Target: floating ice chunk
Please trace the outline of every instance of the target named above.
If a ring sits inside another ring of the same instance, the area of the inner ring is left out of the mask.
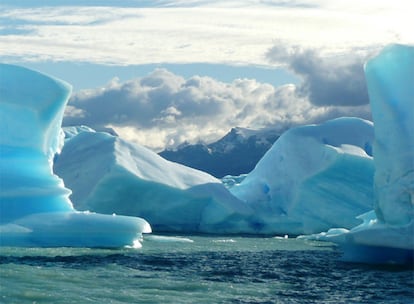
[[[151,233],[151,226],[143,219],[131,217],[111,216],[86,212],[44,212],[42,213],[35,213],[16,220],[10,224],[1,225],[0,228],[1,235],[0,239],[1,245],[6,246],[45,247],[100,247],[104,248],[111,247],[121,247],[132,244],[140,238],[140,233]]]
[[[315,235],[301,236],[302,238],[314,240],[327,241],[337,243],[343,252],[342,260],[349,262],[354,262],[374,264],[414,264],[414,239],[413,235],[414,231],[414,227],[413,223],[402,226],[391,226],[379,222],[374,218],[350,230],[337,228],[329,230]]]
[[[214,240],[211,242],[218,243],[235,243],[237,242],[233,239],[220,239],[218,240]]]
[[[153,235],[148,235],[143,239],[146,241],[152,241],[166,243],[192,243],[195,241],[193,240],[188,238],[182,237],[167,236]]]
[[[122,217],[76,212],[68,197],[71,191],[64,187],[62,180],[52,173],[52,159],[61,146],[61,125],[64,109],[70,93],[70,86],[59,80],[21,67],[1,64],[0,69],[0,145],[0,246],[61,246],[118,247],[131,244],[145,232],[150,232],[151,228],[145,220],[131,217]]]

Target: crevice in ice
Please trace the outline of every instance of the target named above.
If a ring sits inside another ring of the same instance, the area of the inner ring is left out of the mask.
[[[373,148],[371,143],[367,142],[366,142],[364,146],[364,150],[366,153],[368,155],[372,157],[373,155]]]

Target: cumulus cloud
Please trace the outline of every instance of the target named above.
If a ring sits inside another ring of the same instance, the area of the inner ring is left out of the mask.
[[[278,43],[269,50],[266,55],[269,60],[273,62],[277,62],[286,64],[288,68],[294,72],[302,78],[303,82],[298,88],[297,93],[301,96],[307,97],[313,105],[324,106],[330,105],[343,106],[355,106],[367,104],[369,101],[364,72],[363,65],[367,58],[369,51],[359,52],[351,52],[346,55],[340,54],[322,55],[320,50],[314,49],[308,49],[298,46],[286,46],[286,44]]]
[[[317,122],[349,113],[364,117],[369,116],[369,110],[363,107],[316,106],[309,102],[308,97],[299,95],[294,84],[277,87],[251,79],[237,79],[230,83],[225,83],[209,77],[194,76],[187,79],[163,69],[156,69],[149,75],[124,82],[115,79],[102,88],[82,91],[74,94],[70,101],[64,120],[64,125],[74,125],[85,124],[98,129],[110,127],[123,137],[147,146],[157,151],[169,147],[175,146],[185,141],[192,142],[217,140],[235,126],[247,127],[256,129],[271,126],[283,130],[295,125]]]
[[[368,100],[362,70],[363,56],[340,56],[355,51],[355,46],[362,48],[394,42],[413,43],[411,10],[407,9],[406,0],[348,1],[307,0],[177,1],[168,0],[146,1],[104,1],[62,1],[61,6],[50,0],[50,6],[38,5],[16,5],[16,1],[9,0],[0,5],[0,37],[0,59],[15,58],[15,62],[36,61],[63,61],[121,65],[134,65],[154,63],[205,63],[273,67],[285,65],[303,79],[302,84],[277,87],[250,79],[238,79],[228,83],[205,77],[194,76],[187,79],[165,70],[156,70],[148,76],[124,82],[116,79],[101,88],[77,92],[71,100],[64,121],[65,125],[84,124],[100,129],[111,127],[122,136],[157,150],[186,141],[216,140],[234,126],[257,128],[272,126],[283,129],[299,124],[312,123],[340,116],[357,116],[369,118]],[[330,54],[321,54],[321,47]]]

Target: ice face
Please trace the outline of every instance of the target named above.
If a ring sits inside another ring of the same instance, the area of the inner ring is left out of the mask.
[[[49,159],[58,151],[60,140],[59,133],[65,105],[71,91],[70,85],[64,82],[33,71],[29,71],[24,68],[16,66],[1,64],[0,91],[1,103],[0,122],[0,126],[2,133],[0,140],[0,144],[3,148],[8,147],[21,150],[28,149],[36,151],[46,155]]]
[[[367,63],[365,68],[372,113],[375,124],[374,160],[375,164],[375,189],[376,193],[375,204],[375,209],[378,219],[392,225],[401,225],[410,223],[414,217],[414,48],[400,45],[394,45],[383,50],[381,54]]]
[[[318,125],[305,126],[292,129],[283,134],[259,162],[254,170],[238,185],[231,187],[230,191],[237,197],[253,208],[263,225],[263,229],[280,234],[305,234],[323,231],[333,227],[352,227],[361,222],[354,217],[372,208],[373,194],[372,186],[373,182],[373,165],[372,156],[373,126],[371,122],[356,118],[341,118]]]
[[[59,150],[60,129],[64,108],[71,91],[69,84],[20,67],[8,65],[1,65],[0,90],[0,129],[2,133],[0,137],[0,211],[0,222],[4,223],[32,213],[45,212],[72,211],[72,206],[68,196],[70,191],[63,187],[62,180],[51,172],[51,162],[54,154]]]
[[[414,47],[394,45],[386,48],[376,57],[367,62],[365,71],[375,128],[374,158],[375,168],[375,176],[374,185],[375,199],[374,210],[358,217],[364,220],[362,224],[350,230],[336,229],[309,237],[315,239],[332,241],[339,244],[344,252],[344,261],[371,263],[414,264],[414,217],[413,213],[414,179]]]
[[[55,171],[65,180],[65,184],[74,191],[71,198],[77,210],[90,210],[101,213],[112,214],[131,215],[143,217],[149,221],[154,230],[168,231],[223,233],[251,232],[246,219],[252,214],[252,210],[233,196],[229,192],[219,180],[208,174],[164,159],[155,153],[142,146],[130,143],[118,137],[102,132],[96,132],[84,128],[66,129],[67,139],[61,153],[57,158],[55,164]]]
[[[2,64],[0,68],[0,144],[0,246],[67,246],[116,247],[130,245],[144,232],[150,232],[151,228],[145,219],[107,216],[91,213],[84,213],[75,211],[68,197],[71,192],[64,187],[62,180],[52,173],[52,159],[61,146],[61,123],[65,105],[70,94],[70,86],[60,80],[20,67]]]

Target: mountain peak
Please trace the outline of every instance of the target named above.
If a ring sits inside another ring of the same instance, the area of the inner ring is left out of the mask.
[[[254,130],[240,127],[233,127],[226,135],[217,141],[209,144],[200,143],[194,144],[190,144],[186,142],[180,145],[174,150],[166,150],[158,153],[163,157],[169,160],[183,164],[209,173],[217,177],[222,177],[226,175],[237,175],[250,172],[254,167],[258,161],[273,144],[279,136],[279,131],[275,129]]]

